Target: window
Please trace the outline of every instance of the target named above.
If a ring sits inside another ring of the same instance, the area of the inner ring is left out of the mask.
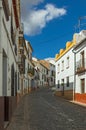
[[[20,88],[20,83],[19,80],[20,82],[19,77],[19,71],[18,73],[18,91]]]
[[[11,67],[11,96],[15,96],[15,90],[14,81],[15,83],[14,79],[15,75],[14,77],[15,72],[14,68],[14,64],[12,64]]]
[[[62,61],[62,72],[64,69],[64,61]]]
[[[44,76],[42,74],[42,79],[44,79]]]
[[[53,78],[51,76],[51,82],[53,82]]]
[[[48,75],[48,71],[47,69],[47,73]]]
[[[82,51],[81,54],[81,67],[85,68],[84,67],[84,51]]]
[[[62,79],[61,82],[61,86],[64,87],[64,79]]]
[[[46,76],[44,74],[44,81],[46,81]]]
[[[58,86],[57,84],[58,88],[60,88],[59,79],[58,82]]]
[[[69,77],[67,77],[67,87],[69,87]]]
[[[58,64],[58,74],[60,71],[60,64]]]
[[[10,14],[9,7],[8,0],[3,0],[2,2],[5,15],[7,22],[9,19]]]
[[[51,75],[53,76],[53,71],[51,71]]]
[[[85,79],[81,79],[81,93],[85,93]]]
[[[67,68],[69,68],[69,57],[67,57]]]

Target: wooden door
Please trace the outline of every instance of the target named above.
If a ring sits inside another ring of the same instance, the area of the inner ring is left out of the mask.
[[[81,93],[84,93],[85,91],[85,79],[81,79]]]

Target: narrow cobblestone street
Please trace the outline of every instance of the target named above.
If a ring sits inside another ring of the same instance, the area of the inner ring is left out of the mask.
[[[55,97],[53,93],[50,88],[48,89],[40,89],[36,91],[31,93],[31,94],[24,96],[15,112],[11,122],[7,130],[86,130],[86,108],[69,102],[59,97]]]

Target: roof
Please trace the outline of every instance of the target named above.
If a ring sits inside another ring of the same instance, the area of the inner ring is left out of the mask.
[[[50,68],[50,63],[44,60],[39,60],[39,63],[49,70]]]
[[[57,61],[64,55],[72,48],[73,48],[73,47],[76,43],[76,38],[77,34],[74,34],[73,36],[73,40],[66,43],[66,45],[65,49],[60,49],[59,54],[56,54],[55,61]]]
[[[85,40],[86,42],[86,37],[84,38],[74,46],[74,50],[76,50]]]

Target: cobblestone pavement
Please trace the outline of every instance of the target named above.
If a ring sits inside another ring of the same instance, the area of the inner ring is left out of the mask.
[[[37,90],[37,91],[23,97],[23,98],[18,106],[10,124],[7,130],[86,130],[86,108],[69,102],[59,97],[55,97],[51,89],[39,89],[41,90]]]

